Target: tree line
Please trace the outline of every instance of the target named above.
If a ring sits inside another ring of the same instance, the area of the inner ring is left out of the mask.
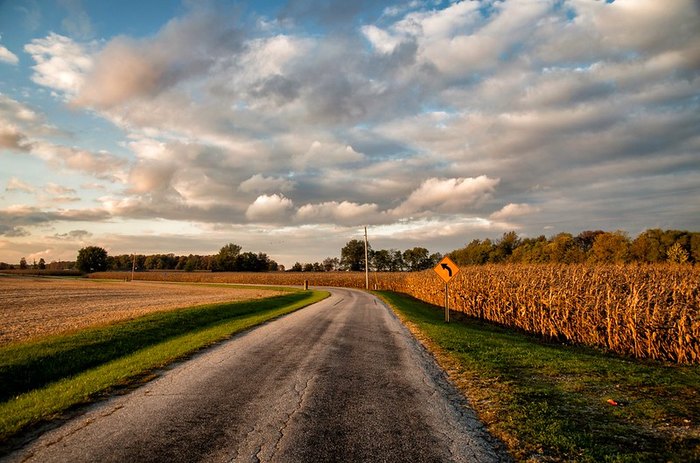
[[[453,251],[448,254],[458,265],[497,263],[627,263],[633,262],[650,263],[666,262],[683,263],[693,263],[700,262],[700,233],[677,230],[648,229],[633,239],[623,231],[607,232],[599,230],[593,231],[584,231],[575,236],[569,233],[560,233],[548,238],[543,235],[533,238],[520,238],[515,231],[504,233],[499,240],[473,240],[464,247]]]
[[[560,233],[548,238],[543,235],[533,238],[522,238],[514,231],[504,233],[500,239],[474,239],[466,245],[446,254],[459,265],[475,265],[493,263],[625,263],[633,262],[654,263],[662,262],[689,263],[700,263],[700,233],[678,230],[648,229],[632,240],[624,231],[607,232],[600,230],[582,232],[575,236],[570,233]],[[284,271],[285,267],[277,263],[264,253],[242,252],[242,246],[230,243],[221,248],[218,254],[208,255],[142,254],[109,256],[106,250],[97,246],[89,246],[79,250],[76,262],[45,262],[43,258],[30,264],[23,257],[19,264],[19,269],[50,270],[78,269],[83,272],[105,271],[109,270],[124,271],[136,270],[231,271],[261,272],[266,271]],[[392,249],[373,250],[370,244],[368,248],[369,268],[373,271],[419,271],[434,267],[443,256],[439,253],[432,253],[424,247],[416,247],[404,250]],[[340,257],[327,257],[322,262],[306,263],[296,262],[288,271],[300,272],[345,271],[365,271],[364,241],[353,239],[341,249]],[[0,270],[17,269],[16,265],[0,262]]]
[[[177,256],[173,253],[165,254],[144,255],[140,254],[134,255],[124,254],[110,257],[105,249],[97,246],[84,247],[79,250],[76,261],[76,267],[81,271],[87,273],[101,271],[129,271],[133,269],[137,271],[160,270],[203,271],[243,271],[247,272],[278,271],[280,266],[265,253],[242,252],[242,247],[236,244],[230,243],[221,248],[218,254],[210,255],[197,255]]]
[[[370,244],[368,244],[367,256],[369,261],[369,269],[373,271],[389,271],[396,272],[425,270],[433,267],[442,259],[442,255],[438,253],[432,253],[424,247],[415,247],[401,251],[397,249],[389,249],[373,250]],[[321,262],[305,263],[296,262],[289,271],[301,272],[342,271],[365,271],[365,256],[364,241],[355,239],[348,242],[341,250],[341,257],[328,257]]]
[[[134,255],[124,254],[110,257],[105,249],[97,246],[90,246],[80,249],[74,267],[85,273],[101,271],[129,271],[133,268],[137,271],[162,270],[189,271],[230,271],[253,272],[276,271],[309,272],[352,271],[364,271],[365,265],[364,242],[359,240],[350,240],[341,250],[341,257],[329,257],[320,262],[302,264],[298,262],[288,269],[271,259],[264,253],[243,252],[240,245],[229,243],[221,248],[218,254],[178,256],[174,254]],[[438,253],[430,253],[426,248],[416,247],[402,251],[396,249],[375,251],[368,245],[370,269],[374,271],[418,271],[433,267],[443,256]]]

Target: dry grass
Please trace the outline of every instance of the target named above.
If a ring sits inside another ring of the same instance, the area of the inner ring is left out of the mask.
[[[148,282],[115,282],[29,278],[0,278],[0,345],[27,340],[42,336],[72,331],[95,325],[133,318],[149,313],[203,304],[251,299],[283,294],[279,291],[188,285],[177,285]]]
[[[510,264],[506,265],[465,266],[450,283],[450,307],[471,316],[529,332],[547,338],[604,348],[623,355],[682,363],[700,363],[700,266],[659,264],[651,265],[561,265]],[[318,273],[210,273],[148,272],[137,274],[137,278],[177,281],[218,282],[286,285],[302,285],[305,279],[313,286],[335,286],[365,288],[364,273],[336,272]],[[444,305],[444,284],[432,270],[413,273],[379,273],[370,275],[370,288],[405,293],[432,304]],[[108,273],[101,276],[124,279],[124,273]]]

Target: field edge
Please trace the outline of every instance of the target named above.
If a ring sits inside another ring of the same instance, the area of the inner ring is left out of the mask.
[[[157,371],[174,365],[244,332],[318,302],[330,296],[328,291],[311,290],[306,298],[281,307],[248,314],[243,318],[236,319],[174,338],[141,350],[38,389],[20,395],[0,405],[0,457],[12,452],[35,438],[35,434],[45,427],[51,427],[53,422],[66,418],[65,413],[71,415],[76,410],[110,397],[115,393],[139,386],[157,377]],[[223,303],[214,305],[227,305]]]

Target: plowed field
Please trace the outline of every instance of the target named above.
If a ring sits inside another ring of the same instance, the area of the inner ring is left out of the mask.
[[[147,282],[110,282],[86,280],[67,280],[32,278],[0,278],[0,345],[27,340],[41,336],[71,331],[95,325],[133,318],[153,312],[211,303],[254,299],[282,294],[278,291],[268,290],[219,287],[200,285],[189,285]]]

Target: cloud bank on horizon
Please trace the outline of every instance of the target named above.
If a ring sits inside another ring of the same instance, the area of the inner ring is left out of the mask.
[[[371,226],[375,248],[423,246],[447,252],[476,237],[497,236],[511,228],[530,236],[588,229],[625,229],[634,234],[651,227],[700,230],[700,6],[695,0],[514,0],[330,3],[311,0],[264,3],[186,2],[150,11],[133,1],[114,9],[100,3],[62,0],[55,3],[3,2],[0,14],[0,260],[15,262],[22,256],[72,260],[79,246],[98,243],[113,253],[145,252],[211,253],[227,242],[237,242],[247,250],[264,251],[283,264],[331,257],[366,224]]]

